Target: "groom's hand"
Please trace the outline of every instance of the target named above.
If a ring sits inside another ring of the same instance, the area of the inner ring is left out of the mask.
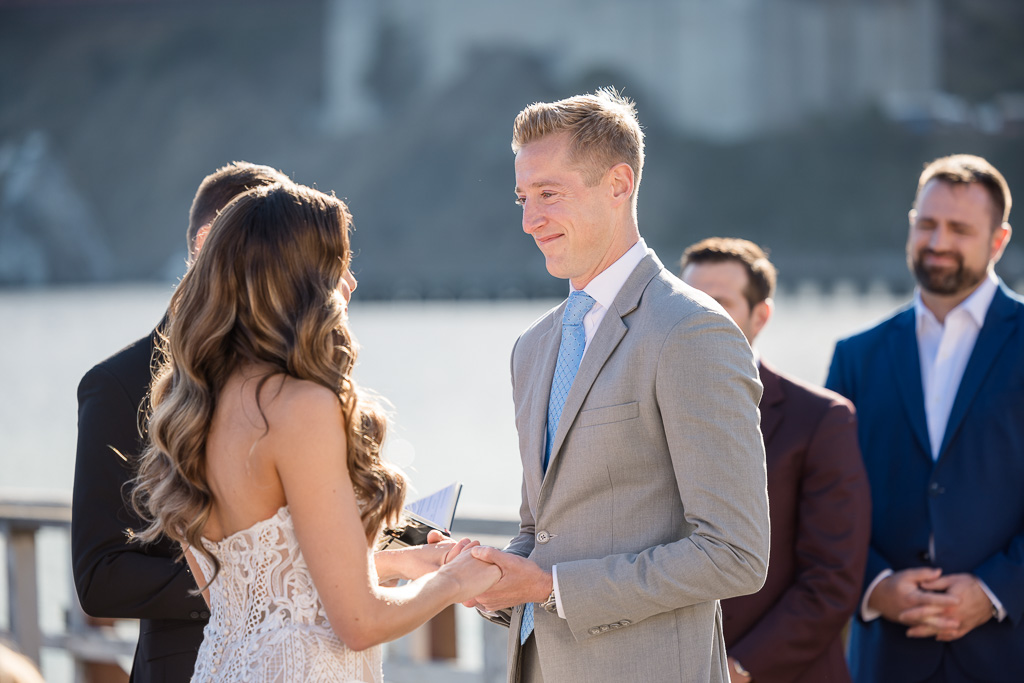
[[[473,557],[495,565],[501,570],[502,578],[487,591],[474,600],[462,603],[468,607],[479,607],[492,612],[528,602],[544,602],[553,591],[553,580],[551,572],[542,569],[532,561],[515,554],[507,553],[492,547],[478,546],[469,550]]]

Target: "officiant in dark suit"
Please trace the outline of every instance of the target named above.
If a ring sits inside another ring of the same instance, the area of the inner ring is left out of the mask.
[[[75,585],[84,612],[95,617],[141,619],[140,634],[131,673],[131,681],[189,681],[209,613],[202,597],[188,593],[197,587],[184,562],[174,561],[180,549],[169,541],[148,545],[127,542],[135,529],[143,525],[127,502],[126,484],[134,475],[134,460],[141,450],[145,425],[146,404],[158,328],[87,371],[78,388],[79,424],[72,511],[72,560]],[[199,187],[191,208],[187,237],[190,260],[197,254],[217,212],[238,194],[257,186],[291,182],[287,176],[269,167],[236,161],[207,176]]]
[[[761,427],[765,443],[771,530],[769,570],[764,587],[757,593],[722,601],[725,637],[732,683],[850,683],[841,633],[858,604],[861,581],[867,558],[870,523],[870,490],[857,443],[856,420],[852,404],[839,395],[785,375],[758,357],[759,375],[765,389],[760,402]],[[772,315],[776,271],[763,250],[751,241],[731,238],[709,238],[686,249],[681,262],[683,281],[711,295],[724,307],[752,344]]]

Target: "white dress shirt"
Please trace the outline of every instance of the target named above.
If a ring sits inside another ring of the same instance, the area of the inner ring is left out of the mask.
[[[914,296],[915,327],[919,353],[925,411],[932,460],[938,459],[951,410],[965,370],[992,301],[998,288],[998,279],[991,270],[987,276],[970,295],[947,314],[942,324],[925,305],[918,288]],[[878,618],[881,612],[868,608],[868,598],[878,583],[892,574],[892,570],[882,570],[866,590],[861,606],[862,617],[868,621]],[[1002,621],[1006,613],[1001,603],[983,581],[979,580],[979,584],[996,608],[998,621]],[[934,537],[929,540],[929,554],[934,557]]]
[[[594,299],[595,303],[583,318],[585,337],[584,358],[600,324],[622,287],[647,253],[647,246],[641,237],[630,249],[611,265],[596,276],[582,290]],[[553,583],[558,616],[565,618],[559,594],[557,576],[557,565],[552,567]],[[570,294],[575,290],[570,281]]]
[[[939,322],[934,314],[924,304],[919,291],[915,292],[914,305],[925,409],[932,459],[937,460],[953,403],[969,359],[988,310],[998,287],[996,276],[991,272],[967,298],[948,313],[943,323]]]
[[[647,252],[646,244],[642,238],[615,262],[596,276],[582,290],[594,299],[595,303],[583,318],[585,337],[584,357],[597,329],[611,305],[628,278],[636,268]],[[570,294],[576,289],[570,284]]]

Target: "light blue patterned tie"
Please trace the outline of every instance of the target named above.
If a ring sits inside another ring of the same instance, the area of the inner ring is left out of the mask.
[[[585,333],[582,322],[584,317],[596,301],[580,289],[570,294],[562,319],[562,334],[549,398],[543,470],[545,474],[549,463],[552,446],[566,399],[578,370],[585,348]],[[525,606],[520,633],[521,644],[524,644],[534,627],[534,605],[531,601]]]

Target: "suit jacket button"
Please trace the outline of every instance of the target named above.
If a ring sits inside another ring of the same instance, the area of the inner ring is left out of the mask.
[[[192,611],[189,616],[193,619],[198,619],[199,617],[199,612],[197,611]]]
[[[619,622],[619,624],[623,626],[627,626],[631,624],[631,620],[624,619]]]
[[[539,543],[544,544],[548,542],[551,537],[549,533],[544,530],[540,530],[536,535],[536,539]]]
[[[200,617],[204,619],[208,619],[210,617],[210,613],[209,612],[204,610],[205,611],[200,612]]]
[[[593,635],[597,635],[601,632],[600,628],[596,627],[593,627],[588,630],[589,634]]]

